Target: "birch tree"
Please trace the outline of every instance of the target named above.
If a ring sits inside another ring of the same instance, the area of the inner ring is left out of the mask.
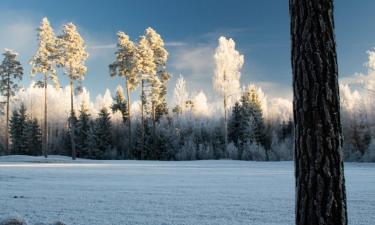
[[[188,100],[189,97],[186,86],[186,82],[182,75],[181,74],[179,78],[176,82],[176,84],[174,90],[173,98],[175,106],[174,111],[175,112],[178,114],[182,114],[185,112],[186,108],[186,104]]]
[[[43,153],[46,159],[48,156],[48,130],[47,125],[48,121],[47,108],[48,103],[47,96],[48,80],[51,80],[56,89],[60,88],[56,71],[56,57],[57,53],[56,42],[56,38],[53,30],[47,18],[43,18],[39,28],[37,29],[38,33],[38,39],[39,43],[37,51],[33,57],[30,62],[31,66],[31,76],[33,77],[39,73],[43,75],[42,79],[36,83],[39,87],[44,88],[44,122],[43,145]]]
[[[68,77],[70,81],[70,92],[71,114],[71,118],[75,117],[74,104],[73,100],[74,92],[74,82],[83,80],[87,70],[87,68],[84,63],[88,57],[88,54],[85,49],[85,44],[83,39],[78,32],[76,27],[73,23],[69,23],[63,26],[62,35],[58,36],[58,65],[64,68],[64,72]],[[70,119],[71,138],[72,150],[72,158],[74,161],[76,157],[75,134],[75,125],[72,119]]]
[[[5,99],[6,110],[5,115],[6,113],[5,140],[5,150],[7,154],[10,154],[9,145],[9,127],[10,105],[11,97],[15,96],[15,92],[19,89],[18,82],[22,80],[23,74],[23,68],[21,64],[17,58],[17,53],[6,48],[3,54],[4,58],[0,66],[0,93]]]
[[[240,75],[241,77],[240,69],[242,68],[244,61],[244,56],[239,53],[235,48],[235,43],[233,39],[228,39],[222,36],[218,39],[219,45],[216,49],[214,56],[216,66],[214,75],[213,80],[213,84],[215,89],[223,98],[224,120],[224,130],[225,148],[228,142],[227,127],[227,118],[228,100],[236,99],[238,95],[238,90],[240,90]]]
[[[342,142],[343,140],[340,113],[340,104],[336,47],[334,31],[333,8],[333,0],[289,0],[289,8],[291,23],[291,58],[293,75],[295,139],[296,215],[296,225],[348,225]]]
[[[142,133],[141,136],[142,144],[142,148],[144,147],[144,133],[145,125],[144,110],[146,102],[145,86],[147,81],[149,81],[151,77],[155,76],[157,67],[156,66],[154,58],[154,53],[150,46],[150,45],[145,36],[141,36],[138,42],[137,49],[136,69],[141,81],[141,120],[142,125],[141,129]],[[141,151],[144,152],[144,149]]]
[[[116,54],[115,52],[116,57],[115,61],[109,66],[111,76],[117,76],[125,78],[125,86],[127,94],[128,123],[128,132],[129,146],[132,146],[131,121],[131,92],[135,90],[135,89],[139,84],[139,78],[137,75],[137,50],[134,44],[125,33],[121,31],[117,33],[118,38],[117,49]]]

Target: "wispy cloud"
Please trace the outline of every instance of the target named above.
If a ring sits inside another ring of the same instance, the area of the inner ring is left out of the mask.
[[[87,48],[90,49],[114,49],[116,48],[116,44],[103,44],[95,45],[87,44]]]

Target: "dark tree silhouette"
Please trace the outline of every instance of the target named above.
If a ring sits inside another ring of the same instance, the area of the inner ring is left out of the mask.
[[[291,23],[291,36],[292,46],[291,53],[293,76],[294,100],[295,142],[295,166],[296,188],[296,225],[342,225],[347,224],[347,213],[345,185],[342,150],[342,130],[340,118],[340,105],[338,79],[338,71],[334,31],[333,10],[333,0],[289,0]]]

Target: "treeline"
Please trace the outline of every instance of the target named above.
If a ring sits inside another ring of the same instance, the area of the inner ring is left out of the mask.
[[[78,115],[70,118],[76,128],[75,133],[76,153],[77,157],[95,159],[132,159],[155,160],[185,160],[218,159],[255,160],[261,161],[268,160],[292,160],[292,153],[293,125],[291,120],[279,122],[271,122],[264,119],[261,103],[255,88],[248,88],[243,92],[240,101],[236,102],[229,114],[228,128],[227,132],[229,143],[225,145],[225,132],[223,128],[223,119],[198,116],[193,113],[194,104],[188,108],[181,106],[174,107],[183,109],[156,118],[156,128],[154,133],[152,115],[150,111],[145,112],[144,130],[139,116],[134,117],[132,132],[132,143],[129,142],[128,115],[127,102],[123,95],[122,89],[118,88],[111,109],[103,108],[98,115],[90,115],[87,104],[81,105]],[[12,113],[10,126],[12,154],[40,155],[42,146],[40,128],[36,119],[32,119],[23,103],[20,108]],[[71,155],[71,130],[68,121],[64,127],[57,127],[51,130],[49,149],[50,154]],[[113,122],[110,117],[119,112],[121,116],[121,123]],[[36,144],[25,147],[31,140]],[[187,104],[191,104],[188,100]]]
[[[108,91],[109,98],[103,105],[93,111],[90,101],[83,100],[76,104],[78,98],[82,92],[82,85],[87,69],[84,63],[88,57],[84,41],[74,24],[70,23],[63,26],[62,33],[56,37],[47,19],[44,17],[38,30],[39,48],[31,60],[31,75],[42,74],[41,79],[35,81],[36,88],[43,93],[43,106],[39,105],[44,115],[37,117],[33,114],[33,109],[27,109],[22,99],[16,99],[20,94],[18,83],[22,78],[24,72],[15,52],[6,49],[0,68],[0,112],[4,113],[4,119],[0,121],[1,131],[0,154],[22,154],[39,155],[58,154],[84,158],[101,159],[185,160],[208,159],[266,160],[293,160],[293,123],[290,111],[291,103],[284,99],[275,99],[269,102],[260,88],[253,85],[241,88],[240,71],[244,63],[244,57],[235,48],[235,41],[220,36],[214,56],[216,66],[213,72],[213,85],[221,102],[214,109],[202,90],[192,97],[182,76],[177,80],[173,95],[173,105],[167,103],[168,82],[170,78],[167,68],[168,53],[160,35],[151,28],[147,28],[137,42],[133,42],[124,32],[117,32],[118,41],[113,63],[109,64],[109,77],[119,76],[125,80],[125,88],[118,87],[112,100]],[[346,160],[359,161],[375,161],[375,142],[372,123],[367,119],[373,114],[363,113],[355,113],[345,105],[342,109],[344,138],[343,146]],[[61,69],[69,79],[69,90],[61,89],[58,80],[58,73]],[[131,102],[131,93],[137,88],[141,89],[139,101]],[[341,100],[345,102],[350,94],[344,94]],[[48,110],[53,107],[54,114],[59,114],[59,119]],[[53,97],[55,101],[49,103],[47,99]]]

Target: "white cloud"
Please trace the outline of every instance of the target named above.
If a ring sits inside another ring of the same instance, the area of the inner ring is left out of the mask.
[[[211,76],[213,72],[214,68],[214,61],[213,56],[214,52],[214,48],[210,46],[201,46],[197,47],[186,47],[179,49],[173,53],[173,57],[171,60],[170,66],[177,70],[184,71],[184,73],[194,76],[197,75],[201,75],[205,74]]]

